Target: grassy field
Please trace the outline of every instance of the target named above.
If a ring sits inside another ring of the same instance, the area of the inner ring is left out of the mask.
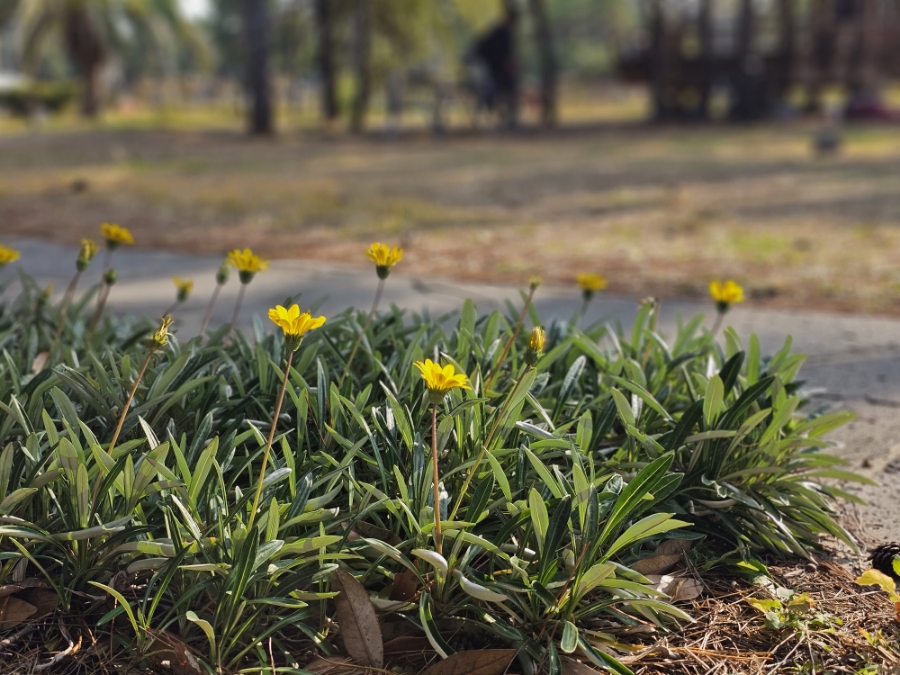
[[[900,314],[900,189],[900,130],[883,126],[848,129],[840,156],[825,160],[812,156],[812,125],[656,129],[635,125],[512,136],[488,133],[436,139],[414,133],[393,141],[376,136],[361,140],[290,131],[271,141],[250,141],[233,128],[199,131],[189,124],[161,131],[114,123],[102,129],[64,128],[37,134],[9,128],[0,138],[0,221],[4,238],[14,235],[40,236],[71,242],[96,233],[100,221],[118,222],[132,228],[141,246],[219,253],[235,246],[252,246],[273,257],[299,257],[366,265],[361,248],[375,238],[403,244],[408,250],[402,273],[521,283],[534,273],[556,282],[569,282],[581,271],[598,271],[609,278],[612,290],[664,296],[703,294],[711,278],[728,275],[746,284],[752,301],[777,306]]]

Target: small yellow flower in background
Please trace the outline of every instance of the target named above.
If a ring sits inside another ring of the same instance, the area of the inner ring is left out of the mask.
[[[84,271],[89,266],[99,250],[97,244],[91,239],[82,239],[79,255],[76,261],[76,267],[78,271]]]
[[[327,321],[324,316],[314,318],[309,311],[301,313],[298,304],[293,304],[289,309],[279,305],[269,310],[268,315],[271,321],[283,330],[287,344],[291,351],[297,351],[306,333],[323,325]]]
[[[402,248],[396,246],[392,248],[385,244],[379,242],[375,242],[367,249],[366,253],[370,260],[375,263],[377,276],[382,280],[387,278],[392,267],[402,260],[403,256],[403,252]]]
[[[13,249],[0,244],[0,267],[18,260],[20,256],[19,252]]]
[[[417,362],[413,364],[420,372],[428,390],[430,402],[435,405],[441,402],[450,391],[456,388],[471,389],[467,376],[463,373],[456,373],[454,365],[450,364],[443,367],[427,358],[424,362]]]
[[[542,327],[537,326],[533,328],[529,341],[529,346],[526,352],[525,360],[528,365],[533,367],[535,365],[542,354],[546,343],[546,334]]]
[[[535,290],[541,285],[542,281],[542,277],[538,276],[534,276],[530,278],[529,283],[530,290]]]
[[[731,305],[745,301],[743,287],[733,280],[729,280],[722,282],[715,280],[710,283],[709,288],[709,292],[716,304],[718,310],[721,314],[727,312]]]
[[[155,332],[152,338],[151,345],[151,351],[156,351],[166,345],[171,334],[169,330],[172,324],[172,320],[171,316],[167,315],[161,319],[160,327]]]
[[[177,302],[184,302],[189,296],[193,289],[194,283],[192,279],[182,279],[177,276],[173,276],[173,281],[177,290]]]
[[[583,292],[592,294],[598,291],[605,289],[607,285],[606,279],[600,275],[595,273],[582,273],[577,275],[577,281]]]
[[[101,226],[101,236],[105,239],[108,249],[113,250],[122,244],[129,245],[135,244],[133,236],[129,230],[116,224],[104,223]]]
[[[248,247],[242,250],[235,249],[228,253],[226,261],[238,270],[241,283],[248,284],[258,272],[265,270],[268,266],[268,261],[253,253]]]
[[[221,286],[226,284],[229,278],[230,274],[230,266],[227,260],[222,263],[222,264],[216,273],[216,280],[217,284]]]

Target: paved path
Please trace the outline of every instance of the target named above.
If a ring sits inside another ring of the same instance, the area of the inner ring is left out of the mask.
[[[858,512],[871,540],[900,539],[900,320],[845,314],[772,310],[742,306],[729,313],[727,321],[742,338],[757,332],[763,351],[775,351],[790,334],[796,349],[810,355],[801,373],[815,394],[814,401],[856,411],[859,419],[833,436],[843,444],[841,452],[851,463],[852,468],[881,482],[880,488],[850,487],[871,503]],[[190,335],[197,333],[221,258],[125,248],[115,253],[114,264],[119,271],[119,280],[111,294],[109,306],[117,311],[160,315],[175,296],[171,275],[193,278],[196,284],[192,298],[173,315],[180,333]],[[240,324],[249,325],[250,317],[302,291],[302,306],[324,297],[321,312],[327,316],[351,306],[369,308],[374,288],[374,272],[360,251],[360,259],[345,267],[305,261],[276,261],[249,286]],[[518,288],[403,277],[401,265],[387,282],[383,302],[418,311],[427,310],[437,314],[457,310],[465,297],[472,297],[483,312],[502,306],[506,298],[519,302]],[[43,283],[54,283],[58,291],[65,287],[73,272],[76,253],[71,247],[35,240],[13,240],[6,242],[22,252],[21,266]],[[568,318],[581,304],[576,288],[541,286],[534,302],[544,321],[553,317]],[[638,298],[601,294],[591,305],[587,319],[620,320],[628,326],[635,315]],[[661,331],[673,333],[677,315],[688,317],[703,311],[712,319],[711,305],[694,301],[666,301],[661,312]],[[238,284],[235,274],[222,293],[211,325],[229,321]],[[86,273],[82,288],[99,280],[99,264]]]

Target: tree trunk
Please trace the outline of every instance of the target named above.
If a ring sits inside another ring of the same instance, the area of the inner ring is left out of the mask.
[[[351,132],[361,134],[365,126],[365,118],[368,111],[371,83],[371,58],[372,0],[357,0],[354,15],[353,61],[355,80],[355,88],[351,114]]]
[[[806,108],[807,112],[816,113],[822,109],[821,96],[824,85],[830,73],[834,56],[835,40],[833,16],[830,5],[824,0],[814,0],[811,4],[812,50],[810,57],[812,72],[807,92]]]
[[[780,27],[779,66],[776,74],[775,93],[780,100],[784,101],[789,97],[794,75],[794,68],[796,44],[796,5],[795,0],[778,0],[778,16]]]
[[[710,99],[714,77],[714,60],[715,56],[713,42],[714,38],[713,23],[713,0],[701,0],[698,19],[698,33],[700,45],[701,73],[701,82],[698,109],[699,116],[703,119],[708,119]]]
[[[271,97],[268,68],[269,42],[266,0],[243,0],[245,37],[247,56],[246,85],[250,98],[250,106],[248,110],[248,132],[255,135],[267,135],[273,132]]]
[[[537,50],[539,55],[539,64],[541,95],[542,123],[545,127],[553,127],[557,120],[557,90],[558,66],[553,41],[552,27],[547,11],[545,0],[528,0],[534,26]]]
[[[336,67],[334,55],[334,19],[333,0],[316,0],[315,9],[319,40],[317,57],[321,84],[321,113],[324,120],[330,122],[336,119],[339,115],[339,111],[336,87]]]
[[[82,82],[81,114],[92,119],[100,113],[100,71],[106,55],[106,51],[99,34],[94,27],[84,7],[69,3],[65,8],[64,21],[64,34],[67,53],[77,68]]]
[[[650,76],[654,109],[654,117],[656,121],[663,121],[669,117],[669,86],[668,75],[670,70],[668,61],[665,19],[662,6],[662,0],[652,0],[650,8],[649,23],[650,45]]]

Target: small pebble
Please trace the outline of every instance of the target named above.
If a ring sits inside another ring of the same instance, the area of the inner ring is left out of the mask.
[[[817,572],[819,568],[818,564],[814,562],[809,562],[805,567],[805,571],[812,573]]]

